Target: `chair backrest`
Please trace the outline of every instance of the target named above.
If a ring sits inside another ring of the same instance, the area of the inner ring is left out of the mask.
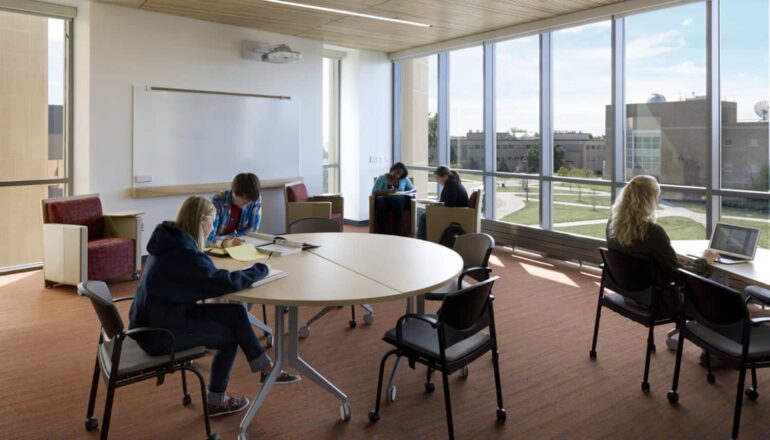
[[[468,199],[468,207],[475,210],[475,211],[480,212],[482,191],[481,189],[477,189],[472,191]]]
[[[67,224],[85,226],[88,228],[88,240],[103,238],[104,234],[104,219],[101,202],[98,195],[89,195],[87,196],[79,196],[49,199],[43,200],[43,217],[44,223],[48,223]]]
[[[289,225],[288,230],[289,233],[303,233],[326,232],[342,232],[342,225],[338,222],[330,219],[318,218],[306,218],[294,222]]]
[[[474,335],[491,324],[493,319],[490,303],[490,295],[493,284],[499,277],[495,276],[446,296],[438,313],[438,321],[444,337],[444,342],[446,347],[450,346],[467,338]]]
[[[487,234],[481,233],[467,233],[456,237],[453,248],[462,258],[464,269],[475,267],[488,267],[489,259],[495,244],[494,238]]]
[[[647,306],[651,306],[651,293],[653,286],[653,265],[649,260],[605,248],[599,248],[604,263],[603,276],[603,281],[608,288],[623,296],[627,297]]]
[[[307,189],[304,183],[300,182],[293,182],[285,185],[285,197],[287,203],[294,202],[303,202],[307,201],[309,197]]]
[[[683,276],[685,292],[685,303],[684,314],[687,319],[693,319],[706,326],[718,331],[724,330],[724,326],[740,323],[749,318],[749,312],[745,301],[741,293],[731,288],[685,270],[679,269]]]
[[[89,298],[107,337],[111,339],[116,335],[123,332],[125,327],[122,319],[118,311],[113,302],[113,298],[106,284],[102,281],[85,281],[78,284],[77,289],[79,294]]]

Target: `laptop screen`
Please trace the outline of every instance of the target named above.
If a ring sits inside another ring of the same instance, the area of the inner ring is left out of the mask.
[[[718,252],[730,255],[749,259],[753,258],[756,249],[759,233],[758,229],[719,223],[716,226],[710,247]]]

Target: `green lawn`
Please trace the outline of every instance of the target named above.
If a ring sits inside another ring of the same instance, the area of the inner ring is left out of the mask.
[[[699,239],[705,239],[705,228],[699,224],[685,217],[666,217],[658,219],[657,223],[663,227],[672,240]],[[596,225],[575,226],[554,228],[558,231],[599,238],[605,238],[605,230],[606,224],[594,224]]]
[[[589,207],[584,208],[578,207],[560,205],[556,204],[553,209],[554,223],[577,221],[607,219],[609,215],[609,211],[605,209],[600,209],[595,211]],[[526,225],[539,225],[539,201],[532,200],[529,202],[525,202],[525,207],[502,218],[501,221]]]

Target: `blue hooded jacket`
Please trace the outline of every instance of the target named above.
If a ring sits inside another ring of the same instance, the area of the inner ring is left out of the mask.
[[[142,278],[136,292],[130,311],[130,328],[147,326],[165,328],[174,331],[183,331],[195,326],[199,306],[196,302],[203,299],[212,298],[244,289],[267,275],[268,269],[266,265],[258,263],[247,269],[232,272],[215,267],[209,256],[199,250],[194,240],[188,234],[173,226],[173,222],[164,222],[156,227],[148,244],[147,249],[149,253]]]

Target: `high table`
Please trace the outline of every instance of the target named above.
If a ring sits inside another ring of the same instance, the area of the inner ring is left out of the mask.
[[[739,279],[749,284],[758,285],[765,288],[770,289],[770,250],[762,248],[758,248],[753,261],[729,265],[725,264],[715,263],[711,265],[714,270],[730,277]],[[676,253],[681,256],[692,258],[692,256],[700,256],[709,244],[709,240],[674,240],[671,243]]]
[[[320,245],[320,247],[292,255],[270,258],[269,267],[289,272],[288,276],[254,288],[245,289],[225,297],[236,301],[275,305],[274,339],[275,365],[258,394],[254,399],[240,425],[239,440],[245,440],[250,423],[266,397],[283,367],[288,365],[341,400],[340,413],[343,421],[350,420],[351,408],[346,395],[299,356],[298,337],[298,308],[302,306],[342,306],[389,301],[427,293],[456,278],[462,270],[463,261],[457,253],[445,247],[425,241],[402,237],[359,233],[315,233],[286,235],[287,239]],[[212,259],[217,267],[232,270],[242,269],[250,264],[226,258]],[[288,308],[288,349],[284,344],[284,315]]]

